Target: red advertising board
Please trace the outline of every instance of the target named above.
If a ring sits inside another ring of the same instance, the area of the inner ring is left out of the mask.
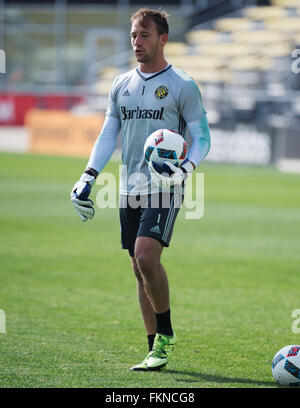
[[[44,95],[22,94],[8,94],[0,94],[0,125],[11,126],[23,126],[26,114],[29,110],[34,108],[43,109],[53,109],[68,110],[75,105],[79,103],[83,100],[83,96],[73,96],[58,94]]]

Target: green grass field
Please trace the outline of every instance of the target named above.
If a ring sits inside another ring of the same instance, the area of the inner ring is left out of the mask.
[[[163,262],[169,277],[173,323],[179,340],[168,368],[161,372],[130,372],[129,367],[143,359],[148,347],[136,297],[136,287],[127,252],[120,248],[118,209],[96,209],[96,215],[92,221],[82,224],[69,201],[69,192],[85,167],[86,160],[15,154],[0,154],[0,217],[1,235],[0,258],[0,308],[6,313],[6,333],[0,334],[0,387],[134,387],[195,387],[199,388],[276,387],[271,374],[271,361],[275,353],[284,345],[300,343],[300,334],[292,333],[293,309],[299,309],[300,257],[299,229],[300,177],[295,175],[280,174],[273,168],[250,167],[204,164],[200,169],[205,175],[205,214],[201,220],[186,220],[182,210],[177,221],[170,248],[163,252]],[[118,163],[110,162],[105,170],[118,174]],[[96,196],[99,186],[94,185],[92,197]]]

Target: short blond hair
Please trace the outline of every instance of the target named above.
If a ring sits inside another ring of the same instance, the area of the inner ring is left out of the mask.
[[[157,31],[159,35],[167,33],[168,35],[169,31],[169,27],[167,19],[168,16],[167,13],[162,10],[153,10],[146,8],[142,8],[132,15],[130,20],[132,24],[134,20],[138,20],[140,24],[144,27],[148,27],[148,23],[151,19],[156,25]]]

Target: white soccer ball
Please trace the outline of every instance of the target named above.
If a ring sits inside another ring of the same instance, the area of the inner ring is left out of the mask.
[[[288,386],[300,386],[300,345],[288,345],[279,350],[275,355],[272,361],[272,373],[275,380],[278,384]]]
[[[187,153],[187,145],[183,137],[178,133],[174,131],[167,129],[160,129],[150,134],[150,135],[147,139],[144,146],[144,155],[146,162],[153,161],[160,164],[166,161],[170,162],[178,167],[186,157]]]

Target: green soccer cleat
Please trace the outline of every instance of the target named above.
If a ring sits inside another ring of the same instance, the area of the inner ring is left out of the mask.
[[[145,359],[141,363],[130,368],[131,371],[148,371],[148,370],[147,366],[146,361],[148,357],[148,354]]]
[[[166,366],[170,359],[170,355],[173,350],[175,345],[176,337],[175,333],[173,333],[173,336],[169,336],[157,333],[154,340],[154,344],[152,350],[146,357],[143,362],[131,368],[131,371],[152,371],[159,370]]]

